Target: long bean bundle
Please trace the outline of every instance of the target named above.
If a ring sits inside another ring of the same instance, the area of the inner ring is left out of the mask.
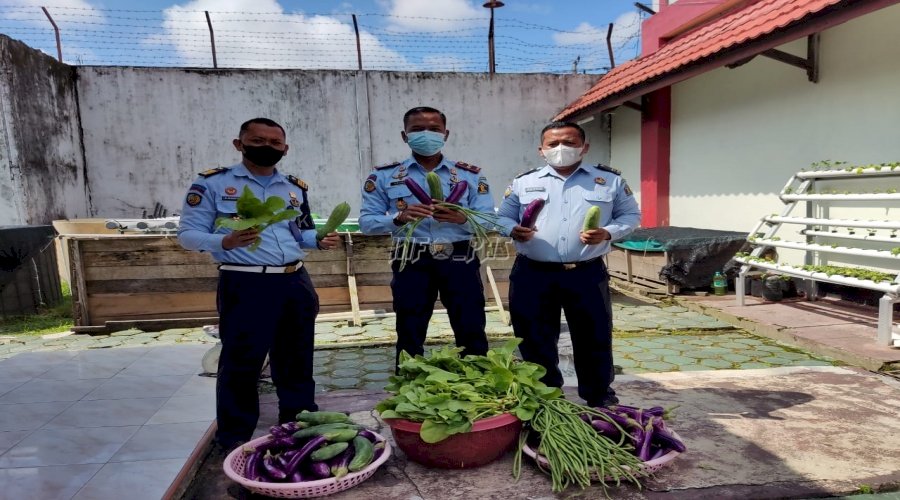
[[[562,399],[543,400],[540,408],[530,423],[532,429],[540,435],[540,444],[536,450],[548,460],[553,492],[561,492],[573,483],[583,488],[590,486],[592,474],[597,476],[603,481],[608,478],[619,485],[623,479],[632,482],[640,486],[639,478],[648,475],[641,467],[641,461],[631,452],[630,447],[621,440],[617,443],[609,438],[598,433],[581,418],[582,413],[603,414],[597,410]],[[514,475],[518,477],[518,464],[514,464]],[[524,438],[520,443],[520,453],[524,442]]]

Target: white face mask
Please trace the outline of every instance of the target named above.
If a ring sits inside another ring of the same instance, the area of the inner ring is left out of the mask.
[[[568,167],[580,161],[583,155],[583,147],[579,148],[571,147],[560,144],[557,147],[549,149],[542,149],[542,152],[547,162],[551,167],[560,168]]]

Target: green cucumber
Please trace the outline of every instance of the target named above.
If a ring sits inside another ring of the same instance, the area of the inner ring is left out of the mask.
[[[583,224],[583,231],[585,232],[590,230],[599,228],[601,212],[600,207],[596,206],[591,206],[588,210],[585,217]]]
[[[349,444],[348,442],[338,442],[318,449],[310,454],[310,461],[324,461],[333,458],[341,453],[348,448]]]
[[[298,421],[305,422],[315,425],[333,423],[350,423],[351,421],[345,413],[326,411],[318,411],[312,412],[304,411],[295,416]]]
[[[369,440],[361,436],[357,436],[353,438],[353,445],[355,450],[355,454],[348,466],[349,472],[356,472],[363,469],[371,463],[374,457],[374,446]]]

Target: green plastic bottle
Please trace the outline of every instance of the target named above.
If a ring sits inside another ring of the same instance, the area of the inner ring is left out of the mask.
[[[727,284],[727,278],[720,272],[718,271],[714,273],[713,280],[713,287],[714,295],[719,296],[723,296],[726,294]]]

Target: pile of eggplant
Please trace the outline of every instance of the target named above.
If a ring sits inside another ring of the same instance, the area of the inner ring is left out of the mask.
[[[373,432],[352,422],[345,413],[324,411],[304,412],[296,415],[297,421],[269,428],[271,439],[257,446],[244,446],[243,451],[247,457],[243,474],[245,478],[255,481],[279,483],[298,483],[334,477],[338,478],[365,468],[384,453],[384,442],[379,440]]]
[[[594,430],[616,442],[633,445],[633,451],[640,461],[645,462],[659,458],[673,450],[682,453],[686,451],[685,444],[667,427],[664,416],[668,413],[663,407],[657,406],[645,409],[624,405],[611,405],[613,406],[595,408],[596,412],[584,413],[580,415],[585,422],[590,423]]]

